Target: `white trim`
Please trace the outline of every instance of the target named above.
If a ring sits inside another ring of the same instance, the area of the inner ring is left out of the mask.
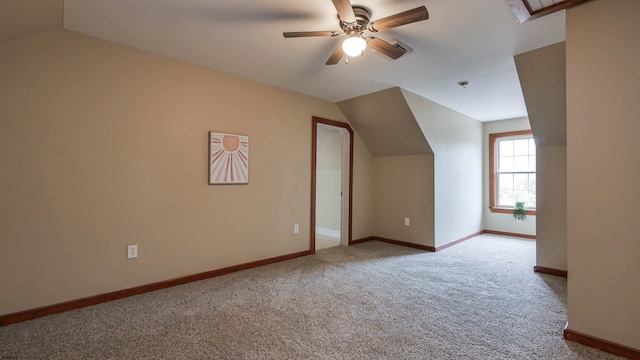
[[[326,228],[316,227],[316,233],[323,235],[329,236],[331,237],[340,238],[341,232],[336,230],[328,229]]]

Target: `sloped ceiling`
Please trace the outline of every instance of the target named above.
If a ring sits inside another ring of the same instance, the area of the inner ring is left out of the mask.
[[[352,4],[369,8],[375,20],[420,6],[427,6],[430,19],[379,32],[375,36],[387,41],[401,40],[414,50],[392,62],[367,49],[364,55],[329,67],[325,63],[343,37],[283,38],[284,31],[335,31],[340,29],[335,7],[330,0],[304,1],[276,0],[64,0],[64,28],[250,79],[263,83],[333,102],[338,102],[389,88],[400,87],[478,120],[487,121],[527,116],[513,60],[514,55],[562,41],[565,37],[564,12],[555,13],[520,25],[508,4],[503,0],[352,0]],[[470,81],[465,90],[456,84],[461,80]]]
[[[62,28],[63,20],[63,14],[64,0],[1,0],[0,23],[0,43],[4,43],[16,40],[50,30]]]
[[[537,146],[551,146],[566,145],[566,77],[565,42],[556,44],[515,56],[515,61],[527,109],[532,130]]]
[[[514,55],[564,40],[564,11],[520,25],[505,0],[353,0],[354,4],[371,8],[373,20],[420,6],[427,6],[431,19],[378,33],[379,37],[387,41],[401,40],[414,50],[396,61],[389,61],[368,49],[363,57],[351,59],[350,64],[323,65],[327,58],[341,41],[334,38],[283,39],[282,31],[339,30],[336,10],[331,1],[295,2],[284,0],[237,0],[231,1],[181,0],[1,0],[0,5],[0,41],[5,42],[60,27],[62,22],[64,28],[268,84],[334,102],[340,101],[398,86],[478,120],[487,121],[526,116],[526,111],[513,59]],[[456,84],[462,80],[471,82],[464,91]]]
[[[396,87],[336,103],[348,119],[354,129],[362,139],[373,156],[394,156],[428,154],[434,154],[405,99],[400,88]]]

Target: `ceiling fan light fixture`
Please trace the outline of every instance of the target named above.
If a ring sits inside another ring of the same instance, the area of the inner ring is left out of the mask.
[[[353,57],[359,56],[363,53],[366,48],[366,40],[359,35],[354,35],[349,37],[342,43],[342,47],[344,51],[348,56]]]

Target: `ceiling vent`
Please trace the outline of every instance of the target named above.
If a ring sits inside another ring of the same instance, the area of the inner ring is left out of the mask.
[[[393,40],[388,43],[390,44],[396,48],[402,50],[405,54],[405,55],[413,51],[413,49],[406,44],[398,40]],[[374,50],[375,53],[383,57],[388,60],[393,60],[393,59],[380,52]]]

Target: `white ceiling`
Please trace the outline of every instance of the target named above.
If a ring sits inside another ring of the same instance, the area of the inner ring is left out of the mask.
[[[381,32],[376,35],[387,41],[398,39],[413,48],[413,52],[391,62],[368,49],[363,56],[331,66],[323,65],[342,38],[319,37],[284,39],[283,31],[339,31],[337,15],[331,0],[296,1],[286,0],[64,0],[64,27],[68,29],[251,79],[312,96],[336,102],[388,88],[398,86],[481,121],[488,121],[526,116],[526,110],[513,58],[517,54],[565,40],[565,15],[563,11],[522,24],[518,22],[505,0],[352,0],[354,5],[361,5],[371,9],[373,20],[425,5],[430,13],[430,19]],[[456,84],[462,79],[470,82],[465,89]]]

